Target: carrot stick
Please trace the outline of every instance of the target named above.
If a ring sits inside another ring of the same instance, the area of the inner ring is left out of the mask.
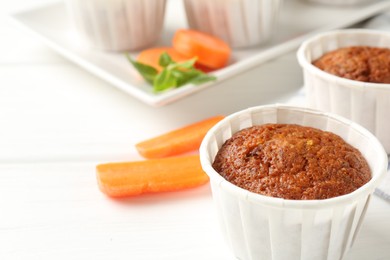
[[[141,155],[146,158],[159,158],[171,156],[176,155],[187,152],[193,151],[199,149],[201,143],[208,130],[223,118],[223,116],[216,116],[195,123],[161,135],[155,137],[136,144],[136,148]]]
[[[155,47],[157,48],[146,49],[141,52],[140,53],[137,58],[137,61],[144,64],[154,67],[158,72],[162,71],[162,67],[159,64],[159,60],[161,55],[165,52],[170,56],[173,61],[178,62],[183,62],[192,58],[181,54],[177,52],[174,48],[170,47]]]
[[[190,155],[192,156],[174,157],[141,161],[101,164],[97,166],[97,177],[100,190],[107,195],[111,197],[122,197],[133,196],[148,193],[165,192],[191,188],[202,185],[208,182],[209,178],[204,172],[201,167],[200,160],[198,155]]]
[[[231,51],[230,47],[226,43],[220,39],[214,36],[201,32],[195,30],[187,29],[180,29],[182,30],[177,30],[173,38],[173,46],[177,52],[187,56],[194,57],[198,58],[197,62],[207,67],[214,69],[218,69],[224,67],[227,63],[230,57]]]

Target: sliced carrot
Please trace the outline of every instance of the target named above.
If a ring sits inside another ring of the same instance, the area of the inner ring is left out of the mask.
[[[208,130],[218,122],[224,118],[223,116],[216,116],[195,123],[172,131],[155,137],[136,144],[136,148],[141,155],[146,158],[159,158],[171,156],[176,155],[187,152],[193,151],[199,149],[201,143]]]
[[[122,197],[133,196],[148,193],[175,191],[183,189],[191,188],[202,185],[208,182],[209,178],[202,169],[198,155],[190,155],[192,156],[174,157],[141,161],[102,164],[97,166],[97,177],[100,190],[107,195],[111,197]]]
[[[223,67],[227,65],[231,52],[231,48],[222,40],[212,35],[201,32],[195,30],[187,29],[180,29],[182,30],[177,30],[173,38],[173,46],[177,52],[184,55],[192,57],[198,57],[197,62],[207,67],[214,69],[218,69]]]
[[[203,71],[205,73],[209,73],[214,71],[215,69],[210,68],[203,65],[198,62],[196,63],[195,63],[194,67],[199,70]]]
[[[170,47],[155,47],[157,48],[146,49],[141,52],[140,53],[137,58],[138,63],[139,62],[153,67],[159,71],[162,71],[162,67],[159,64],[159,60],[161,55],[165,52],[171,57],[173,61],[177,62],[181,62],[186,61],[192,58],[193,56],[192,57],[188,57],[177,52],[174,48]]]

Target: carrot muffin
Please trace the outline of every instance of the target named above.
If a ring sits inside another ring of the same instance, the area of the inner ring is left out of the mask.
[[[353,80],[375,83],[390,83],[390,49],[386,48],[363,46],[354,46],[350,47],[344,47],[327,53],[313,62],[313,65],[327,72],[335,75],[341,77]]]
[[[371,179],[371,173],[367,162],[359,151],[347,143],[339,135],[313,128],[290,124],[267,124],[246,128],[236,133],[225,142],[217,154],[212,167],[228,181],[240,187],[263,195],[287,199],[302,200],[325,199],[342,195],[352,192],[366,183]]]

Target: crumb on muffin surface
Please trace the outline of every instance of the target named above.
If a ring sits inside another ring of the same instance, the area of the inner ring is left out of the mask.
[[[376,83],[390,83],[390,49],[388,48],[373,47],[367,46],[351,46],[337,49],[327,53],[314,61],[313,60],[313,65],[324,71],[337,76],[358,81]]]
[[[324,199],[339,196],[352,192],[366,183],[371,179],[371,173],[367,162],[359,151],[347,143],[340,137],[332,133],[309,127],[289,124],[268,124],[259,126],[253,126],[242,130],[236,133],[222,145],[214,161],[213,168],[228,181],[244,189],[267,196],[298,200]]]

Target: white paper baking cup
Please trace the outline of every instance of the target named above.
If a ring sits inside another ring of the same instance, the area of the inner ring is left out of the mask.
[[[345,6],[357,5],[370,2],[375,2],[375,0],[304,0],[304,1],[308,2],[321,4],[326,5]]]
[[[116,51],[135,50],[146,47],[154,43],[160,37],[163,26],[166,0],[65,0],[70,20],[73,24],[81,39],[86,46],[104,50]]]
[[[312,62],[326,53],[342,47],[353,46],[361,46],[390,47],[390,33],[381,31],[362,29],[346,29],[320,34],[304,42],[299,49],[297,54],[298,60],[303,69],[307,106],[313,108],[335,113],[348,118],[362,125],[376,135],[383,145],[388,154],[390,151],[390,120],[389,116],[390,106],[390,84],[369,83],[351,80],[330,74],[312,65]]]
[[[344,5],[357,5],[370,2],[375,2],[375,0],[304,0],[304,1],[312,3],[327,5],[343,6]]]
[[[362,222],[372,193],[384,177],[387,171],[387,156],[380,142],[368,131],[356,123],[336,115],[311,109],[285,106],[281,105],[270,105],[250,108],[228,116],[217,124],[207,133],[200,147],[200,156],[202,167],[210,178],[213,196],[223,233],[235,256],[240,259],[258,259],[287,260],[304,259],[310,260],[333,259],[342,259],[352,244]],[[236,132],[247,127],[267,123],[290,123],[313,127],[332,132],[340,136],[350,144],[359,149],[367,160],[372,172],[372,179],[362,187],[349,194],[324,200],[291,200],[269,197],[253,193],[234,185],[226,180],[211,167],[216,155],[222,144]]]
[[[232,48],[247,47],[257,45],[269,40],[273,34],[281,6],[283,0],[184,0],[184,4],[188,23],[191,28],[217,36],[229,44]]]

